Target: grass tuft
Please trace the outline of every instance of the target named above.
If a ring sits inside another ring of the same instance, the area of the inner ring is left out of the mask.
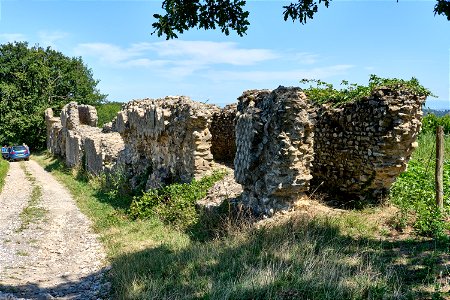
[[[27,179],[32,185],[32,191],[26,207],[22,211],[20,214],[21,224],[17,231],[20,232],[29,228],[30,224],[35,223],[39,221],[44,219],[48,211],[45,209],[39,206],[40,201],[42,196],[42,187],[36,183],[36,179],[26,168],[23,162],[21,162],[20,166],[23,170]]]
[[[9,169],[9,164],[6,160],[2,159],[0,159],[0,192],[1,192],[3,187],[5,183],[5,179],[8,171]]]

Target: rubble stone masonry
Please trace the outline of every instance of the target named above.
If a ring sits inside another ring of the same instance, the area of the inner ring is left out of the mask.
[[[237,150],[234,163],[236,181],[242,185],[244,190],[242,197],[243,203],[257,213],[264,214],[271,214],[277,210],[288,209],[301,194],[308,191],[311,178],[311,165],[314,155],[314,132],[315,114],[304,93],[298,88],[288,88],[280,87],[271,92],[267,90],[253,90],[245,92],[239,99],[236,120],[236,134]]]
[[[131,182],[134,188],[145,181],[145,189],[152,188],[174,182],[188,182],[195,178],[200,177],[208,173],[215,166],[211,152],[211,136],[210,128],[213,114],[220,110],[217,106],[192,101],[189,97],[178,96],[159,99],[147,99],[128,102],[118,114],[114,126],[122,137],[125,143],[125,150],[119,158],[120,164],[126,167],[132,178]]]
[[[324,105],[317,108],[317,121],[315,131],[314,151],[315,155],[312,172],[315,186],[320,186],[321,190],[333,195],[338,195],[350,199],[354,196],[375,200],[385,196],[398,175],[405,170],[413,150],[418,146],[416,139],[421,127],[422,107],[426,97],[420,97],[403,90],[394,90],[386,88],[379,88],[369,98],[335,108]]]
[[[59,118],[54,116],[50,108],[45,113],[47,128],[47,147],[52,154],[62,156],[68,166],[78,166],[84,163],[86,170],[94,174],[117,171],[123,172],[133,189],[147,189],[175,182],[187,182],[208,174],[215,166],[215,161],[234,162],[235,180],[244,187],[240,200],[244,205],[261,214],[269,215],[278,210],[288,209],[313,186],[331,195],[376,199],[385,195],[396,178],[406,168],[412,152],[417,146],[416,139],[421,127],[422,108],[425,98],[401,89],[377,88],[369,98],[335,107],[328,105],[319,105],[309,100],[300,88],[280,87],[274,90],[252,90],[244,92],[236,104],[221,109],[216,106],[193,101],[187,97],[181,96],[154,99],[134,100],[124,105],[113,122],[104,126],[103,130],[97,127],[97,114],[94,107],[71,102],[64,107]]]

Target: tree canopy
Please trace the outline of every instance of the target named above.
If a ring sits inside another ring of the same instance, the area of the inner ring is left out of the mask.
[[[44,120],[44,109],[51,107],[58,110],[64,105],[72,100],[81,103],[95,105],[101,103],[107,95],[102,95],[96,87],[99,81],[93,79],[92,71],[84,64],[81,58],[70,58],[57,51],[53,50],[49,47],[45,49],[38,46],[29,47],[25,41],[0,45],[0,144],[10,144],[25,143],[35,148],[41,148],[45,145],[46,137],[46,128]]]
[[[239,36],[243,36],[246,32],[250,24],[248,20],[249,12],[245,10],[246,1],[242,0],[222,0],[218,1],[214,0],[163,0],[162,7],[165,11],[165,15],[155,14],[152,16],[157,20],[152,24],[154,31],[159,37],[163,35],[168,39],[178,38],[176,32],[181,33],[195,27],[206,30],[220,28],[223,33],[229,36],[230,30],[236,31]],[[305,24],[308,19],[313,19],[314,15],[318,12],[318,7],[322,4],[327,8],[332,0],[299,0],[296,2],[283,6],[284,11],[283,16],[286,22],[289,18],[294,22],[298,20],[301,24]],[[435,15],[445,15],[450,22],[450,0],[436,0],[434,11]]]

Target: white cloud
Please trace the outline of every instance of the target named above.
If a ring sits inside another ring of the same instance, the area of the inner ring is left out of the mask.
[[[24,34],[18,33],[2,33],[4,34],[0,34],[0,41],[4,43],[13,42],[18,41],[16,42],[22,41],[26,41],[26,37]]]
[[[347,65],[337,65],[321,67],[313,67],[319,60],[319,56],[313,53],[303,52],[297,52],[288,49],[283,51],[258,48],[240,48],[238,44],[229,42],[195,41],[172,40],[163,42],[147,43],[138,43],[132,44],[128,47],[122,47],[107,43],[89,43],[79,44],[75,49],[75,55],[94,58],[104,65],[116,68],[152,68],[152,73],[173,80],[182,80],[196,73],[213,81],[234,81],[239,80],[253,82],[257,82],[297,80],[304,78],[325,78],[346,73],[353,66]],[[271,71],[276,63],[278,69],[287,68],[282,71]],[[251,70],[252,66],[258,67],[259,71]],[[300,68],[301,65],[308,65],[310,68]]]
[[[151,45],[159,56],[165,57],[180,58],[187,57],[191,60],[197,61],[200,64],[226,64],[238,66],[244,66],[253,65],[257,63],[278,58],[280,56],[273,51],[268,49],[249,49],[239,48],[237,43],[227,42],[193,41],[171,40],[172,41],[158,42]]]
[[[135,44],[128,48],[124,48],[114,45],[106,43],[87,43],[83,44],[79,44],[74,51],[76,55],[97,57],[102,63],[115,67],[154,67],[163,66],[170,61],[156,60],[152,60],[145,57],[145,52],[149,50],[148,44],[144,43],[140,44]]]
[[[265,49],[247,49],[239,48],[237,43],[223,42],[197,41],[170,41],[151,43],[141,43],[133,44],[129,47],[125,48],[111,44],[103,43],[91,43],[79,44],[74,51],[78,55],[97,57],[102,62],[117,67],[135,67],[140,66],[144,67],[167,66],[180,70],[186,68],[182,73],[186,74],[196,70],[205,69],[212,65],[221,64],[239,66],[247,66],[274,59],[279,56],[271,50]],[[160,59],[152,59],[149,57],[156,57]]]
[[[39,44],[44,48],[48,46],[55,48],[56,46],[56,42],[67,37],[69,34],[65,32],[59,31],[39,31],[37,34],[39,40]]]

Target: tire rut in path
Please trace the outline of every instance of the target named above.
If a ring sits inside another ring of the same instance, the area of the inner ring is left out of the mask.
[[[11,163],[6,182],[3,191],[0,195],[0,299],[4,298],[17,299],[17,297],[35,299],[92,299],[105,298],[109,289],[109,284],[104,282],[105,262],[105,256],[104,251],[96,236],[90,228],[91,223],[79,210],[69,192],[38,164],[34,161],[20,162]],[[32,190],[40,187],[41,194],[34,206],[41,212],[42,216],[24,226],[21,216],[22,211],[30,205]]]

